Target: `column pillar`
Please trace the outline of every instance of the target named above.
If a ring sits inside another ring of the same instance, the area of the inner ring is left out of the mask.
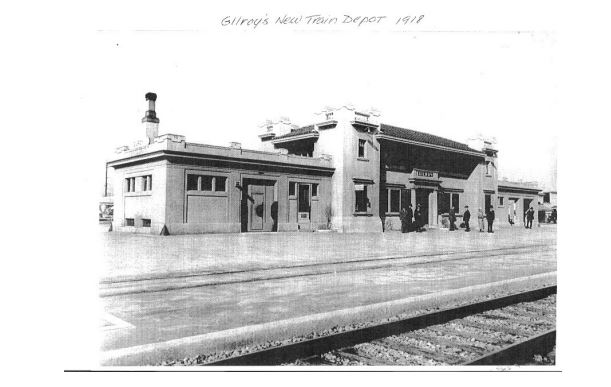
[[[429,195],[429,224],[433,226],[438,226],[438,215],[437,210],[438,212],[437,193],[437,189],[434,189]]]

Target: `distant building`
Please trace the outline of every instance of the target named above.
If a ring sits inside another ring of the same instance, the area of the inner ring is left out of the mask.
[[[117,157],[107,163],[109,187],[113,187],[114,209],[113,230],[120,231],[180,234],[186,233],[315,230],[330,228],[340,232],[379,232],[400,227],[399,211],[411,203],[414,209],[419,204],[423,212],[423,221],[430,227],[445,227],[450,206],[456,207],[461,215],[466,204],[473,213],[493,206],[520,211],[537,202],[539,189],[527,184],[498,181],[498,152],[490,142],[483,141],[478,149],[438,136],[382,123],[378,112],[358,110],[351,106],[323,109],[311,125],[298,127],[285,118],[264,123],[259,134],[262,150],[246,150],[238,143],[223,147],[187,142],[184,136],[170,134],[158,135],[159,120],[155,111],[156,94],[147,93],[149,108],[144,118],[146,137],[132,147],[119,147]]]

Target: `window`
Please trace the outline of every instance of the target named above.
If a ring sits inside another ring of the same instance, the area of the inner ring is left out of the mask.
[[[201,180],[201,185],[200,190],[203,191],[212,191],[213,183],[213,177],[211,176],[200,176]]]
[[[129,177],[131,178],[126,178],[126,192],[135,192],[136,190],[136,178],[134,177]]]
[[[366,140],[360,139],[358,141],[358,157],[361,158],[365,158],[366,156]]]
[[[312,197],[314,198],[318,197],[318,184],[312,184]]]
[[[227,177],[223,176],[213,176],[205,175],[187,174],[187,190],[191,191],[226,192],[227,182]]]
[[[355,184],[355,212],[367,212],[370,206],[370,202],[367,195],[367,185],[363,184]]]
[[[187,190],[198,190],[198,177],[199,176],[190,174],[188,175],[187,176]]]
[[[125,222],[126,226],[134,226],[134,218],[125,218]]]
[[[152,190],[152,175],[148,175],[146,176],[142,176],[142,191],[148,191]]]
[[[142,222],[142,227],[151,227],[151,220],[149,219],[144,219],[143,217]]]
[[[216,177],[215,178],[215,186],[214,191],[217,192],[225,192],[226,190],[226,182],[227,178],[226,177],[218,176]]]
[[[460,211],[459,196],[457,193],[453,193],[452,195],[451,193],[451,200],[452,206],[456,211]]]
[[[490,175],[492,174],[491,169],[491,163],[492,162],[488,161],[486,163],[486,175]]]
[[[397,188],[395,189],[387,189],[388,204],[387,208],[387,212],[392,213],[398,213],[401,209],[401,190]]]
[[[498,197],[499,201],[499,206],[503,206],[504,204],[504,197],[500,196]]]
[[[289,182],[289,196],[295,196],[296,194],[296,183],[294,182]]]
[[[449,213],[450,206],[456,209],[456,211],[460,211],[460,197],[458,193],[454,193],[440,192],[438,195],[438,213],[441,214],[445,213]]]
[[[125,179],[126,182],[125,189],[126,192],[136,192],[136,185],[139,184],[138,192],[148,191],[152,190],[152,175],[144,175],[146,176],[134,177],[130,177]],[[138,183],[136,182],[138,178]]]

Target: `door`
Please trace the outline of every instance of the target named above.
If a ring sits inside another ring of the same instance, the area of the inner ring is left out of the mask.
[[[529,209],[531,205],[532,199],[528,199],[524,198],[523,201],[523,223],[526,224],[526,213]]]
[[[249,195],[252,200],[249,203],[249,231],[263,231],[264,227],[265,211],[266,213],[265,202],[265,186],[257,185],[249,185]]]
[[[310,188],[310,184],[298,184],[298,223],[310,223],[311,219],[311,203]]]
[[[277,223],[277,206],[275,184],[276,182],[272,180],[244,179],[241,213],[242,231],[276,231]]]
[[[434,190],[426,189],[416,188],[416,205],[420,205],[420,210],[422,214],[420,221],[424,225],[429,224],[429,194]]]

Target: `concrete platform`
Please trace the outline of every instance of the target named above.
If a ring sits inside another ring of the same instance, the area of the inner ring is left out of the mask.
[[[441,295],[464,294],[468,288],[486,289],[507,282],[518,283],[534,276],[556,276],[555,227],[530,230],[514,228],[491,234],[439,231],[414,234],[387,233],[383,234],[246,234],[227,236],[208,235],[167,237],[115,234],[105,235],[110,268],[102,284],[102,289],[120,289],[117,293],[108,292],[101,300],[108,317],[123,324],[107,324],[103,331],[102,351],[106,364],[119,364],[112,359],[132,358],[134,353],[155,353],[164,353],[158,348],[171,348],[171,353],[180,354],[183,348],[202,349],[200,342],[192,338],[203,335],[218,335],[223,332],[268,324],[262,332],[282,321],[299,321],[302,330],[312,326],[312,320],[327,323],[341,321],[336,313],[351,315],[348,309],[362,310],[352,316],[366,317],[384,310],[395,312],[398,308],[372,307],[394,302],[398,305],[413,305],[414,297],[429,300],[442,299]],[[335,317],[320,321],[320,314]],[[208,341],[209,346],[220,345],[218,341]],[[224,338],[222,346],[233,345]],[[268,334],[249,336],[253,340]],[[295,326],[286,332],[297,332]],[[410,303],[397,302],[411,299]]]
[[[105,232],[100,233],[104,255],[102,282],[167,277],[196,274],[208,274],[266,269],[280,267],[362,260],[381,257],[434,255],[520,246],[541,245],[556,245],[556,226],[528,230],[520,227],[502,228],[492,234],[475,231],[470,232],[433,229],[426,232],[402,234],[398,232],[355,234],[325,233],[256,233],[159,236]]]
[[[263,342],[280,341],[287,338],[305,336],[313,332],[321,332],[332,327],[346,326],[357,323],[379,322],[384,319],[402,314],[415,315],[437,308],[453,307],[492,295],[498,296],[557,284],[555,272],[500,281],[416,296],[385,302],[326,312],[259,324],[251,325],[160,342],[111,350],[103,352],[100,360],[102,365],[114,366],[153,365],[168,360],[188,358],[202,354],[229,351]]]

